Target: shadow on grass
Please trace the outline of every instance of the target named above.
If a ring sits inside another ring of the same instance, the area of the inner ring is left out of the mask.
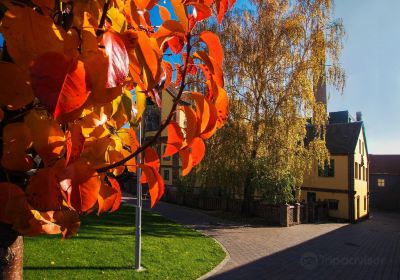
[[[130,266],[98,266],[100,267],[92,266],[33,266],[24,266],[24,270],[134,270],[134,266],[132,265]]]

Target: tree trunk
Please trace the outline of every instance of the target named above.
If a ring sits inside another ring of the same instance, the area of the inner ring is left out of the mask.
[[[253,192],[251,182],[251,171],[248,171],[246,176],[244,190],[244,194],[241,211],[243,215],[250,216],[251,214],[251,206],[253,199]]]
[[[253,187],[251,182],[254,170],[252,165],[247,171],[244,188],[244,194],[241,212],[246,216],[250,216],[251,214],[251,207],[253,200],[254,192]],[[251,163],[252,161],[253,163],[256,158],[257,152],[254,148],[251,154]]]
[[[24,249],[23,237],[13,230],[12,231],[11,225],[0,223],[0,280],[23,280],[23,247]]]

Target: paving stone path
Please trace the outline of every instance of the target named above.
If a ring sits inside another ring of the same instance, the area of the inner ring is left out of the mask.
[[[400,214],[380,212],[374,212],[371,219],[357,224],[334,223],[318,224],[305,224],[287,228],[277,227],[258,227],[242,225],[206,215],[204,212],[176,205],[161,202],[152,210],[169,219],[200,231],[218,240],[229,252],[230,258],[220,270],[207,278],[210,279],[353,279],[400,279]]]

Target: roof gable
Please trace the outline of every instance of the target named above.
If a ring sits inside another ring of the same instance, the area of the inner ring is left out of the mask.
[[[330,124],[326,126],[326,144],[327,148],[331,154],[353,154],[355,150],[363,124],[362,122],[351,122],[349,123],[338,123]],[[313,139],[315,134],[313,132],[314,130],[312,126],[307,126],[307,134],[306,145]]]

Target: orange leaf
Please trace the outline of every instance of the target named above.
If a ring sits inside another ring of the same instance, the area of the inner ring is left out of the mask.
[[[80,221],[79,216],[77,212],[70,209],[64,209],[59,211],[55,211],[54,215],[53,216],[54,222],[59,225],[60,225],[63,237],[63,238],[67,238],[72,236],[76,234],[80,226]]]
[[[26,189],[26,193],[28,198],[29,203],[37,210],[42,211],[57,210],[61,208],[63,199],[56,175],[56,172],[54,168],[46,168],[39,170],[36,174],[31,177],[28,185]]]
[[[168,88],[169,84],[170,85],[172,78],[172,66],[169,62],[163,61],[162,60],[162,65],[166,76],[165,79],[164,88]]]
[[[3,130],[3,151],[2,155],[1,162],[2,167],[9,170],[20,171],[27,171],[31,169],[33,164],[32,158],[24,152],[32,145],[32,137],[29,128],[23,123],[12,123],[5,126]]]
[[[175,14],[181,23],[183,28],[187,33],[189,25],[186,7],[184,5],[181,0],[171,0],[171,3],[173,7]]]
[[[146,166],[149,166],[153,168],[158,172],[158,171],[160,167],[160,161],[157,152],[153,148],[149,147],[145,149],[144,154],[144,162]],[[141,183],[149,183],[149,178],[147,178],[146,173],[142,173],[141,179]]]
[[[223,61],[224,57],[223,50],[218,36],[212,32],[208,31],[203,31],[200,35],[200,40],[204,42],[207,46],[209,51],[209,56],[213,58],[218,64],[222,66]]]
[[[197,134],[198,127],[197,126],[197,120],[195,112],[188,106],[181,106],[181,109],[184,111],[186,119],[185,140],[185,146],[189,145]]]
[[[172,155],[178,152],[182,146],[183,144],[183,136],[182,131],[178,123],[174,122],[170,122],[167,127],[168,135],[167,143],[165,152],[163,156],[163,157],[167,157]]]
[[[81,61],[73,60],[68,60],[64,55],[57,53],[45,53],[36,59],[30,69],[32,86],[35,95],[46,108],[53,114],[56,119],[62,115],[74,111],[83,105],[90,94],[87,90],[85,69],[83,64]]]
[[[96,171],[92,168],[85,162],[81,160],[82,161],[77,161],[65,168],[60,170],[57,175],[59,179],[62,190],[65,192],[70,201],[70,206],[80,213],[86,212],[92,208],[97,201],[97,199],[100,188],[101,183],[98,175]]]
[[[193,158],[189,148],[182,150],[179,151],[179,154],[182,160],[182,176],[185,176],[189,174],[193,166]]]
[[[164,182],[162,178],[158,172],[154,167],[143,164],[138,165],[142,170],[144,174],[147,179],[147,182],[149,186],[149,190],[151,203],[151,207],[153,207],[159,200],[162,196],[164,192]]]
[[[134,1],[136,5],[137,9],[142,10],[148,10],[152,9],[155,4],[159,1],[155,0],[134,0]]]
[[[203,158],[205,154],[205,146],[204,142],[201,138],[197,137],[193,140],[193,141],[191,145],[192,153],[192,157],[193,163],[192,161],[193,166],[195,166],[200,163]]]
[[[108,177],[110,184],[103,182],[103,183],[100,188],[98,199],[99,208],[98,209],[98,214],[108,211],[112,212],[118,209],[121,201],[121,193],[120,188],[118,183],[115,179]]]
[[[161,17],[162,21],[164,21],[164,22],[171,19],[170,13],[169,12],[167,8],[163,6],[159,5],[158,5],[160,17]]]
[[[207,139],[211,137],[215,132],[217,129],[218,114],[217,109],[214,104],[209,101],[206,98],[205,100],[208,104],[210,112],[210,116],[208,124],[205,130],[201,133],[200,137],[203,139]]]
[[[8,5],[9,10],[2,19],[2,23],[0,27],[0,31],[4,37],[7,44],[7,50],[15,63],[24,70],[27,70],[35,58],[40,55],[47,52],[56,52],[60,54],[64,52],[64,40],[66,33],[61,26],[56,26],[51,17],[41,15],[31,7],[22,7],[14,5]]]
[[[199,134],[203,133],[206,129],[208,125],[210,118],[210,109],[208,104],[204,97],[201,93],[195,92],[191,94],[196,103],[196,113],[198,125],[198,134]]]
[[[156,38],[158,46],[162,49],[163,44],[167,41],[174,37],[179,37],[177,38],[183,39],[185,35],[185,31],[184,28],[180,22],[173,20],[168,20],[162,23],[162,24],[154,35],[154,38]]]
[[[18,109],[24,106],[33,101],[33,94],[31,86],[28,83],[30,77],[15,64],[0,62],[0,104],[7,106],[8,110],[13,110]]]
[[[217,122],[217,127],[218,129],[222,127],[227,119],[228,118],[229,106],[228,96],[226,92],[223,88],[219,87],[218,88],[218,95],[215,102],[215,106],[217,110],[218,119]]]
[[[207,67],[207,68],[211,73],[213,78],[217,84],[221,87],[225,86],[224,85],[223,72],[221,66],[214,58],[209,56],[203,51],[198,51],[193,54],[193,57],[197,58],[203,61]]]
[[[33,141],[33,147],[47,166],[55,160],[60,157],[64,149],[65,139],[64,133],[60,127],[57,121],[53,119],[48,119],[45,115],[41,115],[37,112],[35,110],[31,110],[29,114],[25,118],[25,124],[30,128]]]

